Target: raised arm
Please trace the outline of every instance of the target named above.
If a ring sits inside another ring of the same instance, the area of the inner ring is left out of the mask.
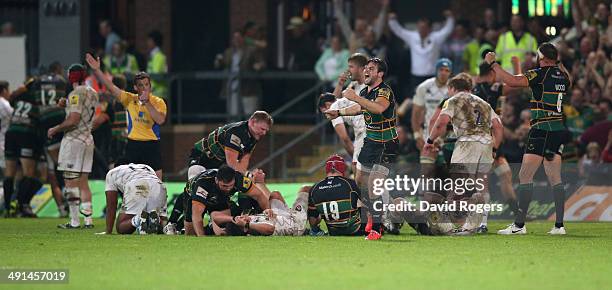
[[[444,13],[446,20],[445,25],[439,30],[431,33],[431,38],[435,41],[433,42],[441,43],[445,41],[453,31],[455,21],[451,11],[449,10],[445,10]]]
[[[115,86],[112,82],[112,81],[106,78],[100,69],[100,57],[94,58],[91,54],[87,53],[86,56],[86,61],[96,76],[104,85],[111,93],[114,97],[119,98],[122,92],[122,90]]]
[[[344,37],[346,42],[349,43],[353,32],[351,29],[350,24],[348,20],[344,14],[342,10],[341,4],[339,0],[333,0],[335,15],[336,16],[342,33]]]
[[[416,41],[417,41],[417,37],[418,33],[414,31],[409,30],[402,27],[397,20],[396,15],[395,13],[389,13],[388,18],[388,24],[391,31],[399,38],[403,40],[406,44],[410,46]]]
[[[383,0],[382,2],[382,6],[379,13],[378,17],[376,19],[372,28],[375,35],[376,42],[377,41],[378,41],[382,35],[384,31],[384,27],[388,8],[389,0]]]
[[[510,86],[515,87],[529,87],[529,81],[526,76],[522,75],[513,75],[504,70],[498,63],[494,63],[496,58],[495,52],[489,52],[485,57],[485,61],[490,64],[492,64],[492,67],[495,72],[500,80]]]

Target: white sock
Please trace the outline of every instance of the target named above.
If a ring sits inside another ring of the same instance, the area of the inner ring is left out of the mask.
[[[488,216],[489,211],[484,211],[484,214],[483,212],[482,217],[481,226],[487,226],[487,222]]]
[[[140,226],[141,221],[140,216],[136,215],[131,219],[131,224],[136,228],[138,229]]]
[[[81,205],[82,213],[84,216],[84,223],[85,225],[89,225],[93,224],[92,213],[92,203],[90,202],[82,202]]]
[[[77,200],[70,200],[72,201],[68,201],[69,206],[70,222],[72,226],[78,226],[80,225],[79,212],[79,201]]]

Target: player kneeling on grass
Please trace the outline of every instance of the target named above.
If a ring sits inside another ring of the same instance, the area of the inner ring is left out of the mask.
[[[356,236],[365,235],[365,223],[361,222],[359,202],[359,195],[360,191],[355,181],[344,176],[346,168],[345,160],[340,155],[333,155],[326,161],[326,173],[327,177],[313,186],[309,192],[308,211],[308,218],[311,229],[310,234],[316,236],[325,234],[319,228],[321,220],[325,221],[330,235],[339,236]]]
[[[142,164],[130,164],[116,167],[108,172],[106,176],[105,186],[107,206],[106,221],[106,230],[103,234],[111,234],[115,223],[116,216],[118,192],[123,192],[123,205],[117,221],[116,227],[118,234],[130,234],[135,231],[140,234],[154,234],[158,233],[175,234],[167,230],[164,226],[167,220],[166,216],[166,205],[167,195],[165,186],[150,166]]]
[[[290,209],[281,194],[277,191],[270,192],[265,183],[258,183],[254,185],[269,197],[270,209],[266,209],[262,214],[250,215],[233,216],[225,212],[212,212],[211,217],[215,225],[224,225],[225,231],[215,234],[221,234],[237,236],[246,235],[263,235],[267,236],[271,235],[280,236],[300,236],[304,234],[306,228],[308,196],[309,186],[302,186],[295,201]]]
[[[256,200],[260,207],[265,210],[270,208],[268,196],[253,184],[253,180],[244,176],[227,165],[223,165],[218,169],[212,169],[203,172],[191,180],[188,191],[191,197],[185,200],[185,207],[187,211],[185,214],[185,234],[201,236],[216,233],[222,233],[221,228],[212,221],[209,228],[213,230],[205,233],[203,222],[203,216],[206,212],[213,216],[215,212],[223,212],[229,215],[230,211],[231,203],[230,199],[234,193],[239,192],[243,193]],[[256,182],[263,182],[262,172],[257,169],[254,178]]]

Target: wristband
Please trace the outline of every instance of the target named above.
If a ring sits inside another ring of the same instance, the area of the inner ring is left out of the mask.
[[[426,141],[427,144],[433,144],[434,143],[433,140],[432,141],[429,137]]]

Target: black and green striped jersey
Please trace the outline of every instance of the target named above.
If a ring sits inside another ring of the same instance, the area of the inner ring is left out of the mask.
[[[253,181],[249,178],[244,176],[238,172],[235,172],[235,184],[233,189],[227,193],[220,190],[215,180],[218,173],[218,169],[211,169],[203,172],[189,181],[187,191],[190,195],[192,200],[204,204],[207,212],[218,211],[228,209],[230,205],[230,198],[237,192],[242,193],[246,193],[250,191],[254,185]]]
[[[241,121],[222,126],[213,131],[206,137],[200,140],[194,144],[190,158],[195,160],[199,160],[199,163],[207,168],[216,168],[225,163],[226,163],[225,149],[235,150],[238,154],[238,159],[240,159],[246,154],[252,153],[256,145],[257,141],[251,134],[248,127],[248,121]]]
[[[55,74],[53,75],[44,75],[39,78],[39,82],[34,84],[31,89],[33,94],[40,94],[41,101],[40,114],[40,119],[41,123],[45,123],[48,120],[56,120],[65,118],[65,109],[58,106],[59,101],[66,96],[68,85],[66,80],[60,75]],[[27,91],[31,91],[29,87]]]
[[[563,121],[563,115],[562,102],[569,89],[570,84],[568,76],[556,66],[548,66],[527,71],[524,75],[527,77],[532,93],[532,97],[530,101],[531,119],[531,124],[532,128],[550,131],[555,131],[566,130]]]
[[[22,132],[36,134],[36,129],[39,125],[40,115],[40,111],[42,104],[42,99],[40,89],[40,80],[37,78],[32,78],[24,83],[25,91],[11,100],[11,105],[14,109],[7,132]]]
[[[386,142],[392,140],[397,139],[396,122],[397,117],[396,114],[396,101],[392,90],[386,83],[382,82],[378,86],[369,91],[367,87],[362,90],[359,95],[371,101],[376,101],[377,98],[386,98],[390,103],[387,109],[381,114],[375,114],[364,109],[362,111],[366,126],[366,138],[378,142]]]
[[[331,176],[324,179],[313,186],[309,193],[308,217],[320,217],[325,221],[330,235],[353,235],[358,231],[361,225],[360,213],[357,204],[359,197],[359,190],[354,180],[339,176]]]

